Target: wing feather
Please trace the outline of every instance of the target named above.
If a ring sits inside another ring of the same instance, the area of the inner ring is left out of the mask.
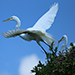
[[[32,29],[36,30],[40,30],[45,31],[51,27],[51,25],[54,21],[54,19],[58,10],[58,3],[53,5],[52,6],[49,11],[44,14],[36,23],[32,28]]]
[[[24,29],[21,29],[17,30],[10,30],[12,31],[8,30],[8,32],[3,32],[2,35],[7,38],[14,37],[19,35],[23,33],[27,33],[28,31]]]

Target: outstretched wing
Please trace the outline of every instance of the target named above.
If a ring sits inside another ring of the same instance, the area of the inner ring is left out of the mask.
[[[23,29],[18,29],[20,30],[10,30],[12,31],[8,30],[8,32],[3,32],[2,35],[7,38],[14,37],[18,36],[18,35],[27,33],[30,34],[35,34],[40,35],[38,34],[44,35],[42,32],[33,30],[34,31],[31,31]]]
[[[7,38],[14,37],[19,35],[23,33],[27,33],[28,31],[24,29],[21,29],[17,30],[10,30],[12,31],[8,30],[8,32],[3,32],[2,35]]]
[[[32,28],[35,30],[41,30],[45,31],[51,27],[51,25],[54,21],[54,19],[58,10],[58,3],[53,5],[52,6],[49,11],[42,16],[36,23]]]

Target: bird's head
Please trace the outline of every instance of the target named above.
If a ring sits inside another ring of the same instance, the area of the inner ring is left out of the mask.
[[[16,29],[19,29],[20,27],[21,22],[19,18],[16,16],[11,16],[11,17],[5,20],[3,20],[3,22],[12,20],[15,21],[16,21],[17,25],[16,24]]]
[[[66,35],[62,35],[64,36],[57,42],[60,43],[62,41],[67,40],[67,36]]]
[[[11,16],[11,17],[5,20],[3,20],[3,22],[11,20],[18,21],[20,19],[16,16]]]

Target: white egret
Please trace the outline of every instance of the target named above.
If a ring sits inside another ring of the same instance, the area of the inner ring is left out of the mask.
[[[66,35],[62,35],[64,36],[58,41],[58,43],[62,41],[65,41],[65,43],[61,45],[61,48],[60,49],[62,54],[65,56],[66,53],[64,52],[63,54],[63,49],[67,46],[68,42],[68,37]],[[70,46],[66,49],[69,54],[70,50],[74,47]],[[73,46],[75,46],[75,43],[73,43]]]
[[[67,46],[68,42],[68,39],[66,35],[62,35],[64,36],[58,41],[58,43],[62,41],[65,41],[65,43],[61,45],[61,50],[60,48],[62,54],[63,52],[63,48]]]
[[[20,27],[20,21],[18,17],[14,16],[13,16],[10,18],[3,21],[3,22],[7,21],[12,20],[16,21],[17,25],[16,26],[16,30],[14,30],[10,31],[10,30],[7,32],[3,32],[2,35],[7,38],[14,37],[18,35],[23,39],[28,41],[35,40],[38,44],[44,51],[46,53],[47,55],[47,53],[42,46],[41,47],[40,41],[44,42],[45,44],[49,46],[50,42],[51,44],[53,40],[54,42],[54,40],[51,35],[50,35],[45,31],[50,28],[52,23],[54,22],[54,19],[58,10],[58,3],[54,4],[49,10],[49,11],[44,14],[36,23],[32,28],[28,28],[27,30],[23,29],[19,29]]]

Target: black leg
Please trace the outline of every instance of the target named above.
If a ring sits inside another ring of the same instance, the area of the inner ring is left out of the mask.
[[[39,42],[37,42],[40,47],[42,48],[46,55],[47,55],[47,53],[44,48],[43,48]]]
[[[43,41],[45,44],[51,48],[51,46],[47,44],[47,43]]]
[[[53,54],[55,52],[53,51],[51,46],[44,41],[43,41],[47,46],[50,46],[48,47],[52,50]]]

